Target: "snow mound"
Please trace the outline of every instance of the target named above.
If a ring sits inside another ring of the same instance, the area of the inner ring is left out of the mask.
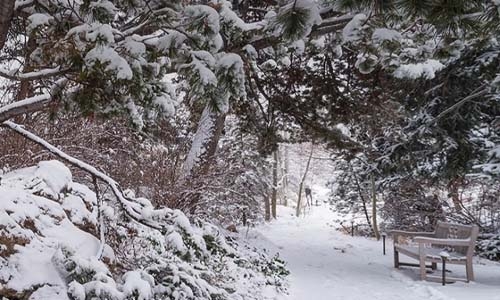
[[[48,187],[53,191],[51,192],[58,194],[64,191],[72,180],[72,176],[71,172],[65,165],[58,161],[53,160],[51,161],[43,161],[39,163],[37,167],[34,175],[39,178],[43,180]]]
[[[8,184],[10,187],[20,189],[28,189],[37,194],[50,197],[52,199],[58,199],[60,194],[67,190],[68,187],[72,181],[72,176],[70,170],[65,165],[58,161],[53,160],[51,161],[42,161],[36,166],[18,170],[5,174],[1,177],[2,183]]]
[[[103,198],[97,199],[95,193],[86,186],[73,182],[70,170],[59,161],[44,161],[37,165],[3,174],[0,179],[0,299],[79,299],[137,300],[164,299],[193,300],[216,299],[224,300],[236,299],[274,299],[276,295],[285,291],[283,278],[287,273],[280,259],[269,257],[227,236],[225,232],[216,226],[200,220],[193,223],[180,211],[166,208],[155,209],[148,199],[136,198],[132,192],[123,193],[132,206],[145,218],[158,220],[161,229],[155,229],[133,221],[125,214],[113,195],[104,194]],[[262,294],[263,289],[276,291]],[[97,215],[100,207],[102,216]]]
[[[52,261],[54,256],[61,248],[78,249],[78,254],[83,258],[89,258],[97,252],[99,241],[90,232],[96,230],[96,212],[88,209],[96,197],[85,187],[72,182],[72,175],[68,168],[58,161],[44,161],[33,167],[26,168],[5,174],[0,179],[0,194],[3,198],[0,202],[0,282],[6,290],[16,293],[31,291],[33,299],[66,299],[66,293],[60,294],[65,289],[65,283],[63,278]],[[70,203],[77,200],[82,204],[74,211],[66,211],[64,203]],[[73,214],[78,210],[77,222],[72,221]],[[82,230],[85,227],[89,232]],[[34,286],[39,287],[33,291]],[[51,297],[46,295],[59,295]]]

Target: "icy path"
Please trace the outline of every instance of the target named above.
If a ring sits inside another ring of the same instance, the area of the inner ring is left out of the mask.
[[[476,282],[451,284],[444,287],[437,283],[418,281],[416,269],[408,269],[396,270],[392,268],[392,250],[388,241],[388,254],[383,257],[381,242],[362,238],[351,238],[333,229],[334,215],[326,206],[313,207],[311,212],[305,217],[295,218],[292,209],[285,207],[279,207],[279,219],[269,224],[263,225],[248,235],[252,242],[271,251],[277,251],[287,262],[287,267],[291,271],[289,295],[286,300],[363,300],[367,299],[396,300],[472,300],[500,300],[500,264],[493,264],[482,261],[475,263]],[[452,266],[453,273],[462,276],[466,270],[460,266]]]

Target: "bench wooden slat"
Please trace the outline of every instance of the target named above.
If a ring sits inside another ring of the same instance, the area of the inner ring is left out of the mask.
[[[413,258],[418,259],[420,256],[419,251],[419,247],[416,247],[404,245],[399,245],[395,247],[399,252]],[[426,258],[431,259],[435,259],[441,261],[440,253],[445,249],[433,248],[424,248]],[[446,261],[466,261],[467,257],[460,253],[454,252],[447,252],[449,256]]]

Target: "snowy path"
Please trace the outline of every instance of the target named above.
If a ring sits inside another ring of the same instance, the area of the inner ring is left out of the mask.
[[[278,220],[260,227],[249,235],[252,242],[271,251],[277,251],[287,262],[287,267],[291,271],[289,295],[286,300],[360,300],[369,299],[398,300],[402,299],[409,300],[466,300],[500,300],[500,264],[483,263],[475,263],[476,283],[456,283],[442,287],[439,283],[422,282],[417,279],[417,270],[413,269],[396,270],[392,268],[392,250],[388,241],[388,255],[382,256],[382,243],[369,239],[347,236],[333,229],[332,225],[335,215],[325,206],[315,207],[306,217],[294,218],[292,209],[285,207],[279,207],[279,216]],[[463,275],[462,266],[451,266],[454,273]]]

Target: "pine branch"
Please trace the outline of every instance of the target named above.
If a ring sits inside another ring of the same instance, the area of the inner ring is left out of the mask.
[[[487,88],[488,86],[487,84],[483,84],[466,97],[462,99],[453,105],[442,112],[437,116],[426,124],[426,127],[429,127],[437,122],[445,116],[453,111],[458,109],[464,105],[466,103],[476,98],[486,95],[489,91]]]

